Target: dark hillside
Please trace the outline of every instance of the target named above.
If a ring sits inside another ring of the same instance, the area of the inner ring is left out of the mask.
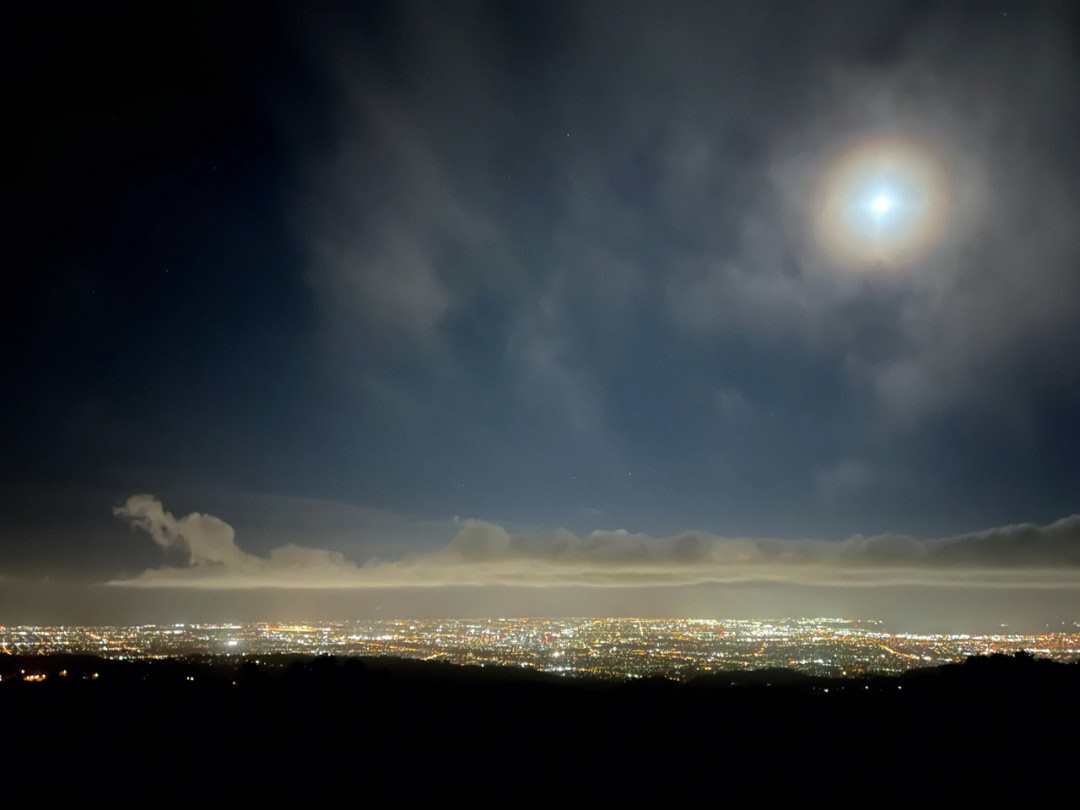
[[[752,804],[902,806],[953,803],[999,805],[1003,800],[1059,804],[1075,780],[1080,666],[1001,655],[896,678],[829,680],[771,671],[693,681],[588,682],[513,670],[395,661],[279,658],[250,663],[224,660],[117,662],[85,657],[16,658],[0,656],[0,710],[4,719],[3,791],[35,806],[179,806],[497,804],[520,806],[707,803],[722,806],[741,796]]]

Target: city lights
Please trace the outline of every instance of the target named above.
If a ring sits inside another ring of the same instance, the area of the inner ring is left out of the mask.
[[[790,619],[766,621],[616,618],[403,620],[314,624],[232,624],[144,625],[128,627],[0,627],[0,643],[13,654],[92,654],[115,660],[205,656],[247,657],[283,654],[390,657],[467,665],[526,667],[537,671],[606,678],[667,677],[685,679],[706,674],[781,667],[811,675],[846,676],[874,673],[886,674],[959,662],[972,655],[1023,652],[1063,662],[1080,661],[1080,632],[1008,633],[980,635],[895,633],[886,631],[879,622],[839,618]],[[27,670],[23,680],[43,680]]]

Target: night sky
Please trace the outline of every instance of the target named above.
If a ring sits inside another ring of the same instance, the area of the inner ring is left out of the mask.
[[[1080,16],[1073,3],[491,3],[242,4],[204,13],[181,7],[33,11],[9,24],[7,247],[0,457],[0,622],[44,618],[137,617],[139,598],[160,600],[147,614],[168,618],[212,592],[274,585],[276,610],[316,611],[299,592],[332,585],[396,613],[545,610],[737,612],[748,582],[840,593],[857,578],[859,607],[873,613],[868,587],[930,589],[941,604],[1002,605],[1054,620],[1080,582],[1080,381]],[[750,600],[765,615],[799,610],[789,593]],[[446,604],[430,594],[450,585],[489,594]],[[821,596],[805,610],[850,604]]]

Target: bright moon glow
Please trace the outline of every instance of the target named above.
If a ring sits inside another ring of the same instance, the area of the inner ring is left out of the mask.
[[[871,201],[871,207],[874,212],[879,215],[883,215],[887,213],[893,208],[894,202],[888,195],[880,194]]]
[[[830,262],[850,271],[863,272],[878,268],[896,268],[912,265],[942,237],[950,219],[948,176],[931,147],[900,139],[865,140],[840,150],[836,156],[824,162],[819,182],[819,198],[823,202],[812,213],[819,242]]]

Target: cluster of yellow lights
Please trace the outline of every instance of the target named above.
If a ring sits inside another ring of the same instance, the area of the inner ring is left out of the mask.
[[[942,238],[951,218],[952,196],[948,169],[931,148],[914,140],[884,138],[866,140],[840,149],[837,155],[825,161],[816,196],[818,205],[813,213],[816,236],[826,255],[846,269],[896,268],[914,263]]]

